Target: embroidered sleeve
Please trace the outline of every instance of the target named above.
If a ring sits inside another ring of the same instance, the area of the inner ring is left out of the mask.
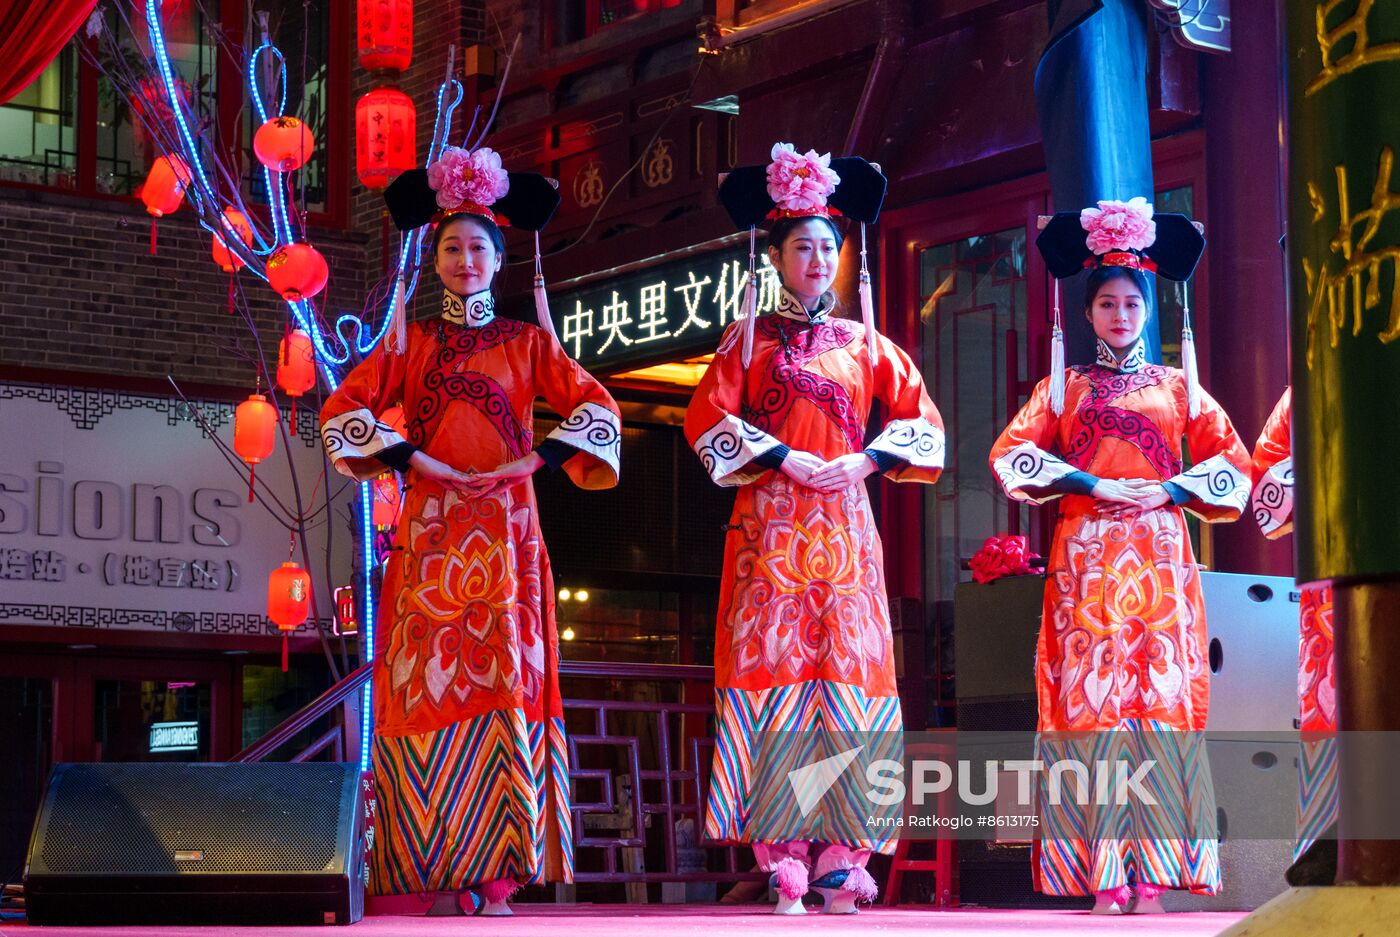
[[[339,387],[326,401],[321,411],[321,435],[327,454],[336,470],[359,481],[370,480],[406,462],[414,447],[377,416],[398,402],[402,395],[406,355],[387,355],[378,348],[350,373]]]
[[[885,404],[889,419],[880,433],[866,447],[867,452],[880,453],[884,458],[874,458],[885,476],[895,481],[936,482],[944,466],[946,441],[941,416],[929,395],[921,375],[909,356],[893,342],[881,336],[879,360],[876,366],[874,396]]]
[[[1291,532],[1293,527],[1293,503],[1294,477],[1292,460],[1290,456],[1268,468],[1255,486],[1252,496],[1253,513],[1265,537],[1269,539],[1277,539]]]
[[[1059,419],[1052,411],[1049,400],[1049,378],[1038,383],[1030,398],[1004,430],[994,445],[989,458],[991,470],[1008,496],[1017,501],[1042,504],[1069,492],[1058,483],[1078,473],[1076,467],[1051,453]]]
[[[1250,493],[1250,457],[1224,410],[1209,394],[1202,390],[1200,412],[1189,424],[1187,430],[1187,447],[1196,464],[1168,480],[1188,492],[1191,498],[1181,506],[1210,523],[1232,521],[1239,518],[1247,505]],[[1181,404],[1185,406],[1183,390]]]
[[[686,437],[714,482],[727,487],[744,485],[760,477],[773,457],[767,455],[784,447],[780,440],[746,422],[738,416],[745,374],[736,337],[740,334],[740,322],[731,326],[700,382],[687,409],[684,427]]]
[[[613,398],[599,382],[568,355],[557,341],[542,330],[535,329],[537,356],[536,378],[538,389],[552,408],[566,418],[546,438],[572,447],[576,452],[562,464],[563,469],[579,487],[587,489],[612,488],[619,478],[622,431],[620,414]]]
[[[761,464],[755,467],[761,457],[783,445],[776,438],[731,415],[725,414],[712,426],[693,441],[692,446],[711,478],[720,486],[740,486],[756,479],[763,471]]]
[[[1291,532],[1293,525],[1293,465],[1291,457],[1291,387],[1283,394],[1268,418],[1253,451],[1253,475],[1255,483],[1252,496],[1253,515],[1267,539],[1276,539]]]

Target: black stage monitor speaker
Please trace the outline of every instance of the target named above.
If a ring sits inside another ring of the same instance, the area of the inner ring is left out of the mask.
[[[337,763],[169,764],[55,764],[38,814],[28,854],[25,893],[28,920],[33,924],[204,923],[351,924],[362,918],[365,875],[363,826],[358,766]]]

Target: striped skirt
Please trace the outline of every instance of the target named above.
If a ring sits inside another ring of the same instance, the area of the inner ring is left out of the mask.
[[[903,723],[898,697],[872,697],[856,686],[832,681],[814,680],[763,690],[716,688],[718,728],[706,813],[705,836],[722,843],[777,843],[811,840],[892,855],[899,831],[895,824],[872,823],[864,766],[877,759],[903,760]],[[811,776],[810,801],[795,772],[824,761],[831,767],[827,777]]]
[[[1184,732],[1157,721],[1130,719],[1115,730],[1074,734],[1042,733],[1036,740],[1036,758],[1048,767],[1064,761],[1088,766],[1085,804],[1064,784],[1057,792],[1042,774],[1037,794],[1040,821],[1039,860],[1035,869],[1035,890],[1056,896],[1083,896],[1132,884],[1150,884],[1208,895],[1216,894],[1221,887],[1216,804],[1202,732]],[[1132,778],[1142,765],[1140,789],[1148,797],[1119,796],[1125,778]]]
[[[521,709],[493,711],[436,731],[406,736],[374,737],[373,770],[379,807],[370,857],[370,894],[380,895],[454,891],[503,878],[526,884],[572,881],[572,842],[566,743],[561,719],[530,723]]]

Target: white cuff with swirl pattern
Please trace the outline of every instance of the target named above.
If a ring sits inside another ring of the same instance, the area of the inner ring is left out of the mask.
[[[1217,455],[1195,465],[1168,480],[1189,492],[1194,500],[1210,506],[1235,511],[1235,518],[1246,509],[1250,494],[1250,482],[1248,476],[1231,463],[1222,455]],[[1182,507],[1190,511],[1190,501]]]
[[[577,407],[561,424],[548,434],[548,439],[553,439],[594,456],[606,463],[618,475],[620,466],[621,426],[617,414],[605,407],[595,403],[585,402]]]
[[[1269,468],[1260,479],[1253,492],[1252,503],[1254,516],[1266,538],[1273,539],[1284,536],[1293,529],[1293,504],[1294,476],[1292,460],[1290,456]]]
[[[914,467],[928,469],[942,469],[944,465],[945,449],[945,434],[923,417],[890,421],[883,430],[866,448],[890,455]]]
[[[759,477],[766,470],[743,471],[755,458],[781,445],[779,440],[746,422],[728,414],[695,441],[694,448],[715,484],[728,487],[741,486]]]
[[[993,468],[1004,490],[1014,500],[1038,504],[1043,504],[1061,496],[1058,492],[1050,491],[1048,487],[1056,481],[1077,471],[1075,467],[1027,441],[1004,454],[993,463]]]
[[[374,457],[390,447],[404,443],[404,439],[388,425],[378,421],[368,409],[360,408],[326,419],[321,428],[321,436],[328,456],[338,472],[361,481],[368,480],[389,471],[387,465],[370,472],[358,472],[344,461],[348,459],[360,459]]]

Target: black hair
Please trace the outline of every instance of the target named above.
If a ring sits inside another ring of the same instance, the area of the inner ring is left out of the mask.
[[[1086,314],[1090,312],[1097,294],[1104,285],[1114,279],[1126,279],[1135,284],[1146,302],[1149,295],[1149,286],[1146,275],[1140,269],[1123,266],[1099,266],[1092,270],[1086,281],[1085,288],[1084,309]]]
[[[498,254],[505,255],[506,247],[504,236],[499,226],[491,219],[480,214],[463,212],[451,215],[435,226],[432,241],[430,255],[436,260],[438,245],[444,231],[456,223],[465,220],[470,220],[480,225],[493,245]]]
[[[797,226],[809,220],[818,219],[825,222],[832,232],[837,250],[841,248],[844,238],[836,224],[830,217],[822,215],[787,217],[778,220],[768,232],[767,247],[780,251],[783,245]]]

